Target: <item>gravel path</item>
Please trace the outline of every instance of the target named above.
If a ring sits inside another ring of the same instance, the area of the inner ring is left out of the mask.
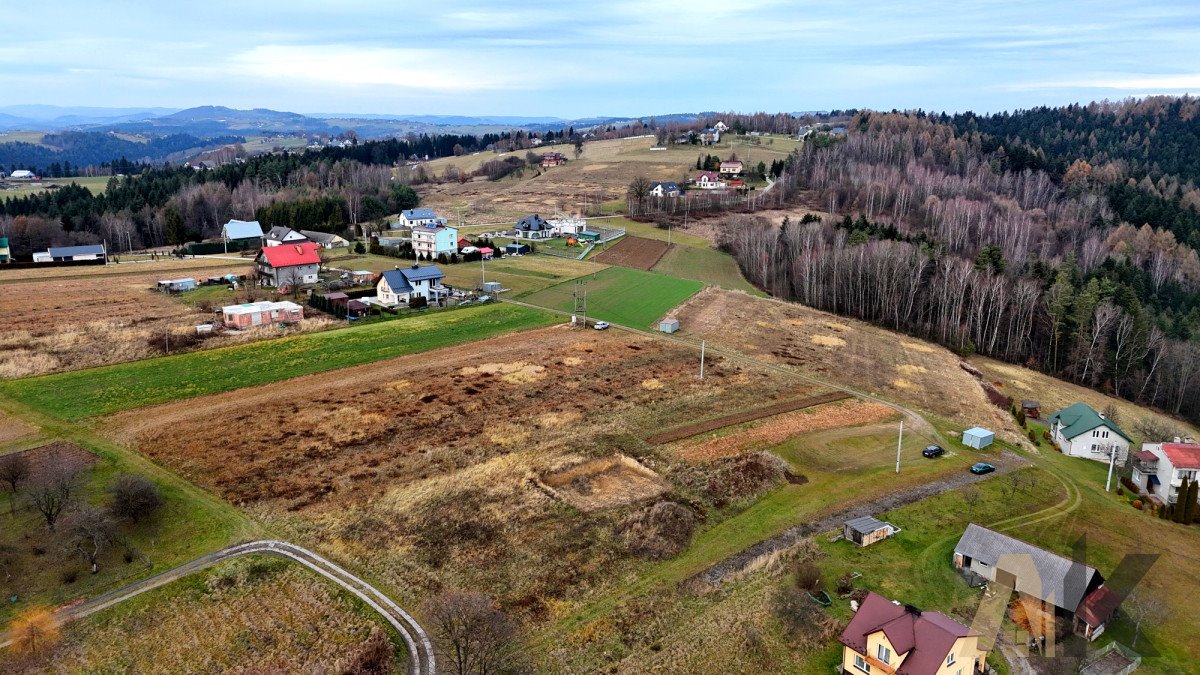
[[[997,471],[991,474],[977,475],[965,472],[895,493],[882,498],[840,511],[814,521],[793,527],[776,536],[758,543],[733,556],[719,562],[689,579],[687,583],[698,582],[712,586],[717,586],[753,567],[756,561],[783,551],[812,535],[840,528],[846,520],[862,516],[873,515],[901,507],[946,491],[958,489],[1008,472],[1027,465],[1025,461],[1007,449],[996,463]]]
[[[252,554],[270,554],[288,558],[316,572],[356,596],[380,615],[397,630],[406,643],[409,660],[407,671],[410,675],[433,675],[438,671],[431,642],[424,630],[413,617],[372,585],[312,551],[286,542],[275,540],[264,540],[232,546],[206,555],[174,568],[97,597],[82,604],[61,610],[56,617],[61,622],[82,618],[188,575],[229,559]],[[8,647],[13,641],[13,637],[0,633],[0,648]]]

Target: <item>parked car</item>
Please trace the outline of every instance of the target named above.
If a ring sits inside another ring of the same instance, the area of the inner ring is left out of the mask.
[[[595,323],[594,328],[597,330],[604,330],[609,328],[610,324],[604,321],[599,321]]]
[[[970,467],[970,472],[977,475],[981,475],[993,472],[997,469],[992,465],[987,463],[979,462]]]
[[[927,458],[935,458],[943,455],[945,451],[942,447],[935,445],[929,445],[922,452],[923,456]]]

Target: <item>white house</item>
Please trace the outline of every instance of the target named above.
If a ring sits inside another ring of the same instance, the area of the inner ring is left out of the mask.
[[[649,195],[655,197],[668,197],[672,198],[680,196],[681,190],[675,182],[653,182],[649,191]]]
[[[420,266],[414,265],[406,268],[398,268],[382,272],[376,283],[376,295],[380,303],[390,306],[409,302],[416,297],[422,297],[432,303],[449,292],[440,282],[446,275],[435,265]]]
[[[514,237],[518,239],[535,240],[552,239],[555,235],[554,227],[550,223],[543,219],[537,214],[532,214],[518,221],[514,230]]]
[[[720,131],[714,128],[708,128],[700,131],[700,141],[705,144],[714,144],[719,142],[721,133]]]
[[[39,177],[31,171],[22,169],[13,171],[10,175],[9,178],[13,180],[34,180]]]
[[[719,132],[723,133],[727,131],[729,127],[722,121],[718,121],[713,127],[713,129]]]
[[[1063,453],[1075,457],[1080,457],[1108,463],[1110,459],[1110,454],[1115,453],[1117,465],[1123,463],[1129,451],[1131,440],[1116,424],[1084,403],[1077,403],[1052,414],[1046,418],[1050,425],[1051,438]]]
[[[726,187],[726,184],[716,172],[702,172],[697,175],[694,180],[694,185],[700,189],[721,189]]]
[[[308,242],[308,238],[299,232],[291,228],[280,226],[273,226],[265,236],[265,245],[268,247],[273,247],[285,244],[298,244]]]
[[[445,219],[440,218],[433,209],[425,208],[411,209],[402,211],[398,222],[393,224],[391,229],[407,228],[411,228],[419,226],[434,226],[445,223]]]
[[[1155,444],[1147,443],[1134,456],[1132,481],[1143,491],[1161,504],[1174,504],[1178,498],[1181,485],[1184,478],[1194,483],[1200,473],[1200,444],[1178,441]]]
[[[548,220],[553,233],[559,236],[575,236],[585,230],[587,226],[586,220],[580,217],[572,216],[561,216]]]

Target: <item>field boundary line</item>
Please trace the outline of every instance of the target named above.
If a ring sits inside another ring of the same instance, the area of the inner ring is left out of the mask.
[[[438,670],[431,640],[425,631],[411,615],[372,585],[318,554],[302,547],[281,540],[262,540],[235,545],[202,556],[177,567],[99,596],[80,605],[59,610],[54,615],[59,623],[80,619],[224,561],[250,554],[276,555],[290,559],[314,571],[354,595],[383,617],[400,634],[408,649],[409,661],[407,672],[411,675],[433,675]],[[0,648],[8,647],[16,640],[13,636],[3,633],[0,637]]]
[[[646,439],[647,443],[654,445],[661,445],[731,426],[838,401],[855,398],[850,394],[842,390],[794,400],[710,419],[656,434]]]

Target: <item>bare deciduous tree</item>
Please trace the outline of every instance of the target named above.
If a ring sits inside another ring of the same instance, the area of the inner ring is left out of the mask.
[[[142,519],[152,515],[164,505],[164,499],[156,484],[143,476],[132,474],[126,474],[117,478],[110,488],[111,504],[111,510],[116,517],[130,520],[136,523]]]
[[[78,482],[78,470],[51,457],[50,466],[34,478],[28,492],[30,499],[34,506],[43,517],[49,530],[54,532],[58,520],[73,498]]]
[[[1154,624],[1160,623],[1167,618],[1167,608],[1161,599],[1140,588],[1135,588],[1128,596],[1122,605],[1123,611],[1134,624],[1134,635],[1130,647],[1136,648],[1137,641],[1140,636],[1140,630],[1143,623]]]
[[[7,484],[9,490],[10,512],[15,514],[15,507],[16,497],[21,484],[28,478],[30,471],[30,466],[27,458],[23,452],[16,452],[0,457],[0,480]]]
[[[71,513],[62,519],[61,532],[64,536],[64,545],[70,550],[78,553],[90,567],[93,574],[98,573],[98,558],[112,545],[116,542],[116,530],[114,521],[104,510],[86,506]]]
[[[476,592],[450,591],[434,597],[425,603],[422,613],[427,618],[430,629],[442,658],[443,669],[459,675],[488,675],[517,671],[516,626],[503,612],[496,608],[489,596]]]

